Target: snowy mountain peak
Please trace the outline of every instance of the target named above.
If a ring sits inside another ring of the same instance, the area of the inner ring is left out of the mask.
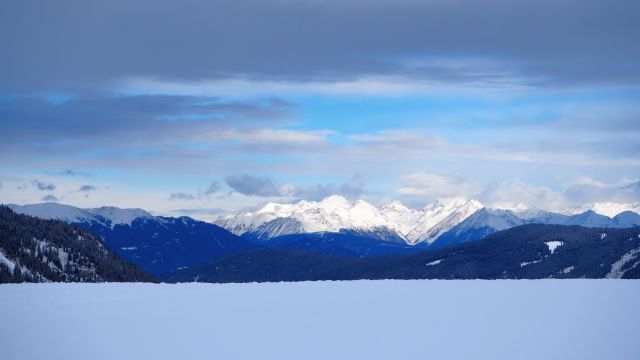
[[[101,216],[111,221],[112,225],[121,224],[130,225],[135,219],[140,218],[154,218],[151,214],[144,210],[137,208],[132,208],[122,209],[114,207],[108,206],[104,206],[99,208],[87,209],[88,212]]]
[[[270,214],[268,213],[276,214],[279,216],[286,216],[290,215],[293,205],[289,204],[281,204],[270,202],[264,206],[255,213],[264,214]]]
[[[396,200],[384,205],[381,209],[381,210],[385,210],[402,212],[406,212],[410,211],[403,203],[398,200]]]
[[[31,216],[49,220],[53,219],[68,222],[80,222],[92,218],[92,215],[86,210],[71,206],[48,201],[47,203],[23,205],[9,204],[8,207],[17,213],[19,213]]]
[[[295,204],[281,204],[269,203],[256,212],[247,212],[218,219],[216,223],[239,235],[256,232],[263,238],[267,238],[291,233],[334,232],[344,230],[374,231],[385,228],[396,234],[410,244],[414,244],[424,241],[433,241],[434,237],[451,228],[482,207],[478,201],[461,198],[454,198],[435,201],[422,209],[411,210],[397,200],[379,208],[362,199],[352,203],[340,195],[332,195],[320,201],[301,201]]]
[[[445,208],[449,209],[461,206],[468,202],[467,198],[461,197],[453,197],[451,198],[444,198],[438,199],[426,205],[423,209],[429,210],[437,208]]]
[[[38,204],[22,205],[11,204],[7,206],[17,213],[28,215],[44,219],[48,219],[59,220],[71,223],[76,223],[90,221],[101,222],[108,221],[111,227],[119,224],[130,225],[136,218],[154,218],[151,214],[141,209],[122,209],[114,207],[104,207],[89,209],[84,209],[62,204],[51,202]]]
[[[322,208],[328,210],[343,209],[351,206],[351,203],[345,198],[341,196],[337,195],[332,195],[327,197],[319,202],[318,205]]]
[[[417,218],[415,226],[406,235],[407,243],[414,244],[423,241],[430,243],[434,241],[441,235],[466,219],[477,211],[483,208],[482,204],[475,200],[467,200],[463,198],[452,198],[448,199],[438,200],[433,202],[422,209],[422,214]]]

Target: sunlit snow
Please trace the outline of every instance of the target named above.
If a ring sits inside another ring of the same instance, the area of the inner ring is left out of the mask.
[[[382,207],[378,208],[363,200],[359,200],[353,203],[341,196],[333,195],[319,201],[308,201],[304,200],[294,204],[285,204],[269,203],[255,212],[244,212],[219,219],[216,223],[239,235],[248,231],[252,231],[265,224],[277,218],[285,218],[300,224],[302,231],[306,233],[330,231],[335,233],[341,229],[354,229],[369,230],[381,227],[391,229],[404,238],[407,243],[412,244],[424,240],[430,243],[440,235],[461,222],[483,206],[475,200],[468,200],[461,198],[456,198],[434,201],[421,209],[413,210],[408,208],[398,201],[394,201]],[[284,233],[270,233],[271,238]]]
[[[640,286],[634,281],[593,280],[515,281],[375,281],[248,284],[42,284],[0,285],[0,358],[10,360],[63,359],[67,360],[212,359],[473,359],[510,360],[599,359],[640,360],[636,329],[640,314],[637,300],[640,296]]]

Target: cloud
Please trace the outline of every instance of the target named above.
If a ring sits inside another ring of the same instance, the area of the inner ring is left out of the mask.
[[[427,199],[433,200],[438,198],[459,197],[469,197],[478,193],[481,188],[479,184],[473,181],[459,177],[451,176],[445,176],[437,174],[423,172],[419,172],[406,175],[401,177],[402,186],[396,191],[399,195],[407,197]]]
[[[398,194],[411,204],[423,205],[427,201],[440,198],[457,197],[476,198],[486,206],[494,208],[514,208],[519,205],[523,205],[529,208],[535,208],[559,212],[566,212],[575,209],[585,209],[597,202],[640,203],[640,181],[634,180],[627,180],[613,184],[609,184],[586,177],[578,178],[563,190],[554,190],[544,186],[532,185],[518,178],[513,178],[484,185],[468,179],[427,173],[415,173],[401,177],[402,187],[397,190]]]
[[[79,189],[78,191],[81,192],[89,192],[97,190],[98,189],[94,186],[90,185],[82,185]]]
[[[356,199],[365,193],[365,182],[364,177],[357,175],[352,177],[342,184],[336,184],[332,183],[326,184],[302,185],[296,185],[288,183],[277,183],[268,177],[264,176],[254,176],[245,174],[243,175],[236,175],[225,178],[226,184],[238,193],[249,196],[289,198],[291,200],[320,200],[331,195],[340,195],[352,199]]]
[[[219,191],[221,187],[220,183],[217,181],[213,181],[209,186],[204,192],[205,195],[210,195],[215,193]]]
[[[188,201],[197,199],[199,197],[195,194],[194,194],[178,192],[179,193],[171,193],[169,199],[172,200],[184,200]]]
[[[207,221],[212,222],[227,212],[223,209],[217,208],[181,208],[179,209],[174,209],[169,212],[171,216],[187,216],[203,221]]]
[[[524,205],[530,208],[535,208],[558,211],[566,209],[572,206],[571,201],[563,194],[542,186],[534,186],[526,183],[520,179],[515,178],[492,184],[486,187],[477,197],[487,206],[498,208],[513,208],[520,204]]]
[[[50,194],[41,198],[41,201],[44,202],[57,202],[58,200],[59,199],[55,196]]]
[[[256,176],[245,174],[241,175],[234,175],[228,176],[224,179],[226,184],[235,191],[244,195],[252,196],[271,197],[283,196],[286,195],[285,190],[275,186],[271,179],[265,176]]]
[[[210,196],[216,193],[221,189],[221,184],[217,181],[212,181],[206,190],[194,193],[177,192],[170,194],[169,199],[172,200],[176,200],[189,201],[202,199]]]
[[[581,181],[570,185],[565,192],[565,196],[574,203],[578,203],[608,202],[631,203],[640,202],[640,181],[636,180],[619,184],[608,184],[589,179],[581,179]]]
[[[357,134],[348,136],[348,139],[359,145],[369,147],[377,147],[385,149],[396,149],[401,147],[406,148],[419,148],[422,150],[429,148],[434,148],[446,145],[446,142],[442,139],[432,135],[426,134],[416,131],[397,129],[389,129],[379,131],[375,133],[365,134]]]
[[[51,191],[56,189],[56,188],[55,184],[42,182],[36,179],[31,181],[32,186],[41,191]]]
[[[182,208],[180,209],[175,209],[170,212],[174,213],[174,214],[190,216],[197,215],[220,215],[226,213],[225,209],[215,208]]]
[[[61,171],[60,174],[64,176],[81,176],[86,177],[90,174],[83,172],[70,169],[65,169]]]
[[[352,200],[360,198],[365,192],[365,178],[357,175],[352,177],[346,182],[342,184],[320,184],[309,186],[291,186],[288,193],[295,198],[309,200],[320,200],[332,195],[340,195]]]
[[[30,96],[0,101],[0,112],[13,121],[0,122],[0,137],[6,145],[27,142],[57,143],[62,139],[69,139],[77,147],[86,143],[97,142],[103,146],[120,147],[123,140],[136,144],[161,144],[167,141],[207,139],[217,131],[232,129],[231,124],[239,127],[241,119],[247,125],[252,125],[252,121],[280,119],[287,119],[292,105],[281,100],[273,100],[249,102],[224,102],[211,97],[165,96],[117,96],[102,95],[96,96],[75,98],[62,104],[53,104],[39,97]],[[69,175],[76,172],[68,171]]]
[[[300,81],[253,79],[212,79],[195,82],[190,81],[168,80],[153,78],[130,78],[122,81],[121,90],[127,93],[161,95],[202,96],[212,96],[223,94],[230,96],[263,96],[276,93],[280,96],[289,96],[314,95],[348,97],[366,96],[379,97],[426,96],[459,95],[478,95],[484,97],[507,91],[521,92],[533,89],[528,84],[518,84],[518,79],[503,79],[498,83],[495,78],[483,79],[460,76],[458,81],[449,81],[453,79],[423,79],[412,76],[396,75],[392,76],[374,75],[368,75],[354,78]],[[443,73],[434,69],[434,75]]]
[[[327,145],[329,136],[335,132],[323,130],[295,130],[278,128],[289,121],[294,105],[282,99],[272,98],[241,101],[223,101],[217,98],[168,96],[116,96],[99,94],[88,97],[78,97],[60,104],[53,104],[39,97],[25,96],[0,100],[0,112],[11,121],[0,121],[0,160],[6,164],[23,164],[27,162],[35,167],[55,166],[149,169],[164,171],[170,167],[172,172],[187,170],[194,172],[220,164],[219,157],[212,157],[211,154],[255,153],[255,152],[281,154],[294,149],[304,152],[311,152]],[[87,175],[67,168],[62,175],[69,176]]]
[[[211,2],[188,0],[179,4],[157,2],[150,0],[112,2],[98,5],[88,12],[80,0],[65,0],[60,2],[34,5],[30,1],[1,2],[0,14],[7,14],[0,23],[0,41],[12,56],[1,59],[0,82],[6,87],[21,89],[45,89],[95,84],[99,87],[115,79],[133,75],[196,81],[224,76],[303,81],[356,78],[372,74],[403,75],[415,78],[455,82],[488,78],[497,82],[505,76],[503,69],[517,72],[522,78],[533,78],[544,85],[587,83],[625,84],[638,83],[640,50],[634,46],[640,27],[634,17],[640,6],[636,0],[622,0],[615,3],[543,0],[507,6],[501,0],[477,1],[377,1],[374,7],[367,1],[289,1],[271,0],[256,2],[248,12],[245,4],[230,0]],[[507,62],[502,66],[487,66],[487,58]],[[481,58],[465,61],[466,54],[474,54]],[[127,26],[112,26],[124,22]]]

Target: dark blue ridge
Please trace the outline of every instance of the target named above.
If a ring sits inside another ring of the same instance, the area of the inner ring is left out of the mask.
[[[117,224],[112,228],[97,222],[83,223],[76,224],[100,236],[108,247],[124,259],[138,266],[142,269],[153,275],[159,276],[171,274],[182,268],[203,263],[222,256],[258,248],[258,246],[216,225],[192,219],[188,217],[173,218],[169,217],[157,217],[153,218],[137,218],[129,225]]]
[[[622,257],[640,248],[640,227],[619,229],[607,228],[587,228],[578,226],[527,224],[492,234],[481,240],[411,253],[363,257],[350,257],[316,253],[297,249],[259,249],[220,258],[206,264],[178,271],[169,281],[237,282],[377,279],[528,279],[557,278],[605,278],[615,262],[620,265]],[[636,256],[620,266],[622,278],[640,278],[640,257]],[[553,241],[561,244],[552,253],[549,245]]]

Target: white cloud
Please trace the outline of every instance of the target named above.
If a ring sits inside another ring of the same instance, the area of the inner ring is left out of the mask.
[[[148,77],[134,77],[121,80],[119,91],[126,94],[178,95],[199,96],[225,96],[238,97],[271,95],[276,94],[280,96],[293,95],[367,96],[405,96],[409,95],[426,96],[457,95],[474,95],[484,97],[495,95],[507,97],[515,93],[530,90],[529,86],[523,84],[523,78],[504,75],[498,82],[495,78],[487,82],[487,77],[469,73],[453,82],[446,79],[431,78],[427,80],[413,77],[394,75],[370,75],[352,79],[315,81],[254,80],[248,77],[241,77],[201,80],[197,81],[179,81]]]
[[[402,187],[396,191],[399,195],[404,196],[427,199],[431,199],[453,197],[463,196],[468,197],[475,195],[481,189],[479,184],[473,181],[459,177],[445,176],[423,172],[419,172],[406,175],[401,177]]]
[[[426,201],[440,198],[455,197],[459,196],[476,198],[486,206],[493,208],[504,208],[509,209],[526,207],[564,213],[591,208],[597,202],[613,202],[621,204],[640,203],[640,181],[633,181],[606,183],[586,177],[576,179],[563,190],[554,190],[544,186],[532,185],[518,178],[513,178],[485,185],[481,185],[473,180],[457,177],[451,177],[422,172],[401,176],[402,185],[396,192],[407,202],[413,204],[422,204]]]
[[[564,194],[556,192],[546,187],[530,185],[520,179],[510,179],[490,185],[483,190],[479,197],[483,203],[490,207],[501,208],[513,208],[518,206],[518,204],[522,204],[529,208],[536,208],[550,210],[558,210],[567,208],[570,204]]]
[[[309,147],[323,145],[327,143],[329,137],[338,133],[330,130],[314,130],[308,131],[281,129],[262,128],[253,130],[241,131],[233,129],[221,132],[221,136],[227,140],[240,142],[251,145],[263,145],[286,146]]]

